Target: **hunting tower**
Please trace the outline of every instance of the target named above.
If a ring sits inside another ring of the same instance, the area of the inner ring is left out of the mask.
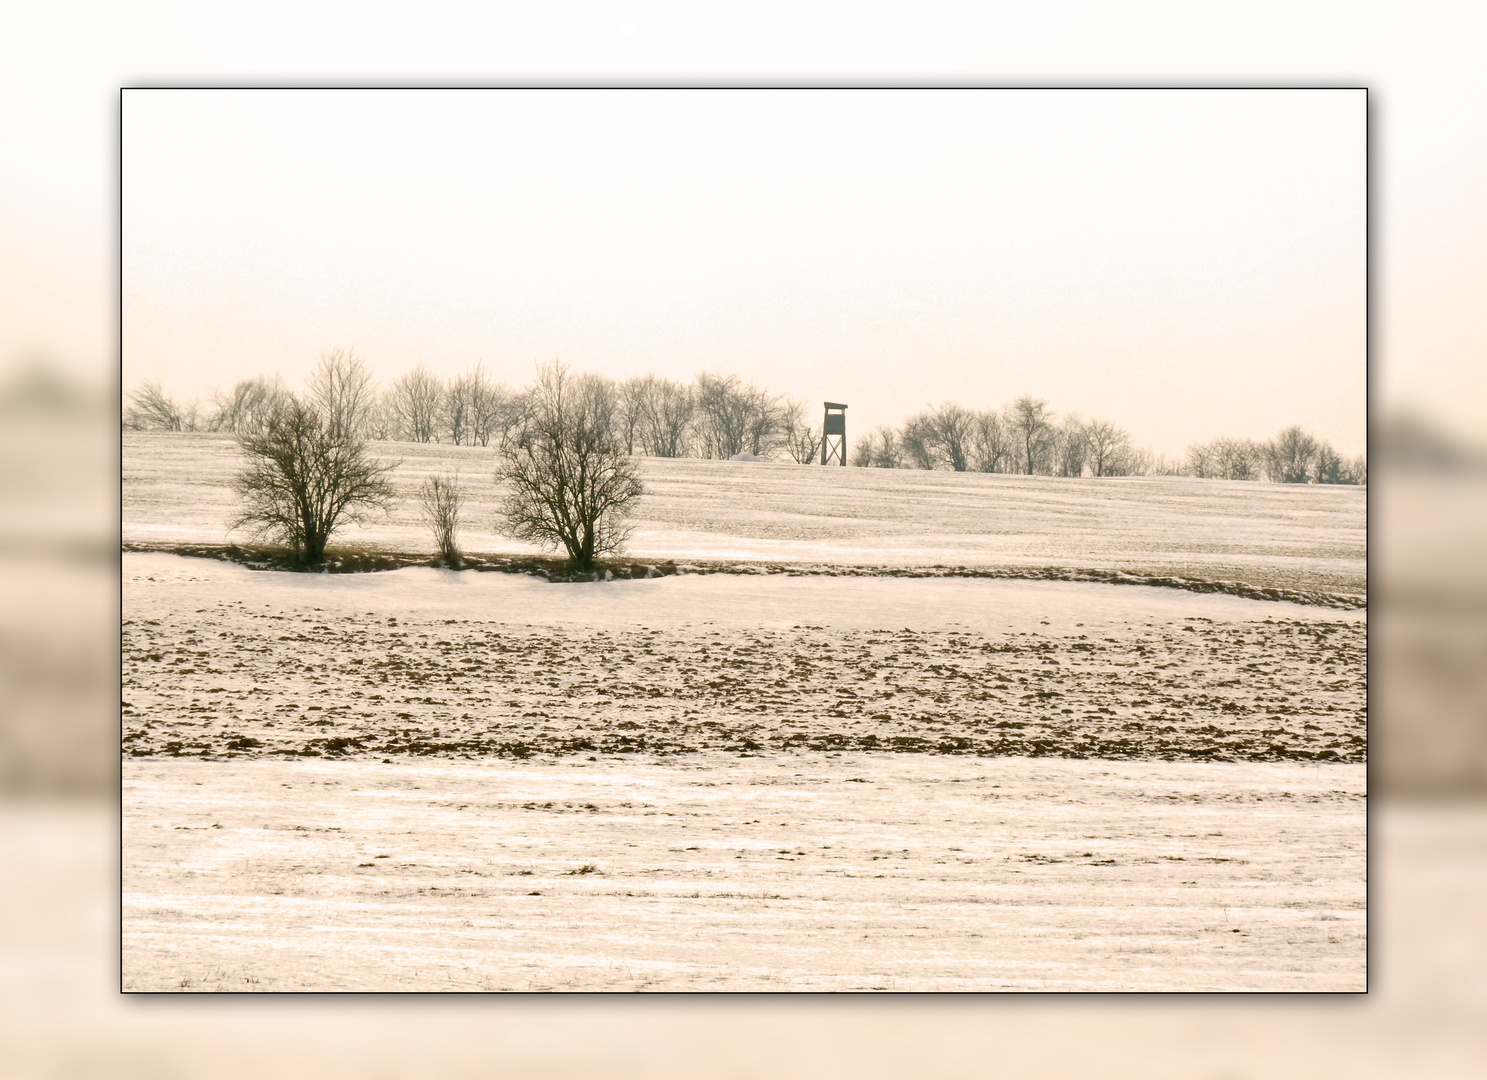
[[[845,430],[845,418],[846,404],[824,402],[825,408],[821,445],[821,465],[827,465],[834,461],[844,467],[847,462],[847,448]]]

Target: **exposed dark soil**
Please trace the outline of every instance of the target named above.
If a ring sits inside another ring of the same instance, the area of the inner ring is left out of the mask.
[[[591,626],[515,626],[505,622],[259,613],[225,601],[214,610],[123,622],[123,745],[126,755],[255,756],[438,755],[455,757],[805,749],[1175,760],[1366,760],[1366,627],[1356,620],[1211,623],[1206,619],[1122,632],[1120,638],[961,631],[762,629],[722,632],[693,627],[623,632]]]

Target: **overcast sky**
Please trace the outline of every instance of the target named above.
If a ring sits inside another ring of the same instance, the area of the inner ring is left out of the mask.
[[[1364,449],[1366,102],[1362,91],[218,91],[132,90],[123,100],[123,373],[126,390],[155,377],[179,398],[200,397],[250,375],[277,372],[297,386],[322,349],[351,345],[388,381],[419,362],[448,377],[479,361],[496,377],[517,385],[545,358],[616,376],[729,372],[809,402],[846,401],[853,434],[944,400],[991,408],[1030,392],[1059,410],[1110,418],[1128,427],[1139,443],[1169,452],[1221,434],[1262,438],[1298,422],[1352,454]]]

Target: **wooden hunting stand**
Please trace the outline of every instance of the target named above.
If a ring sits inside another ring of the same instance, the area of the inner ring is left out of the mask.
[[[839,403],[825,402],[825,409],[821,447],[821,465],[827,465],[833,461],[842,466],[847,465],[847,450],[845,430],[845,412],[848,406]]]

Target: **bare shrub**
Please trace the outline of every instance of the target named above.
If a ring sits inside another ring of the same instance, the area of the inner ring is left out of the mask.
[[[426,478],[420,488],[420,503],[424,522],[430,528],[441,558],[452,569],[459,569],[462,563],[460,552],[457,545],[457,536],[464,499],[457,472],[453,476],[441,474]]]
[[[233,486],[245,505],[231,528],[249,527],[256,535],[270,535],[282,541],[306,564],[322,562],[328,538],[344,520],[361,521],[373,510],[389,510],[395,494],[387,476],[397,464],[371,459],[364,440],[341,429],[313,405],[288,394],[262,432],[239,436],[239,443],[249,462],[236,478]]]
[[[567,367],[556,362],[539,368],[536,383],[528,392],[525,416],[496,475],[508,488],[504,510],[508,531],[517,538],[566,551],[571,568],[583,572],[592,571],[596,557],[619,550],[629,533],[626,518],[643,491],[636,463],[625,450],[617,422],[618,401],[613,382],[593,376],[574,376]]]

